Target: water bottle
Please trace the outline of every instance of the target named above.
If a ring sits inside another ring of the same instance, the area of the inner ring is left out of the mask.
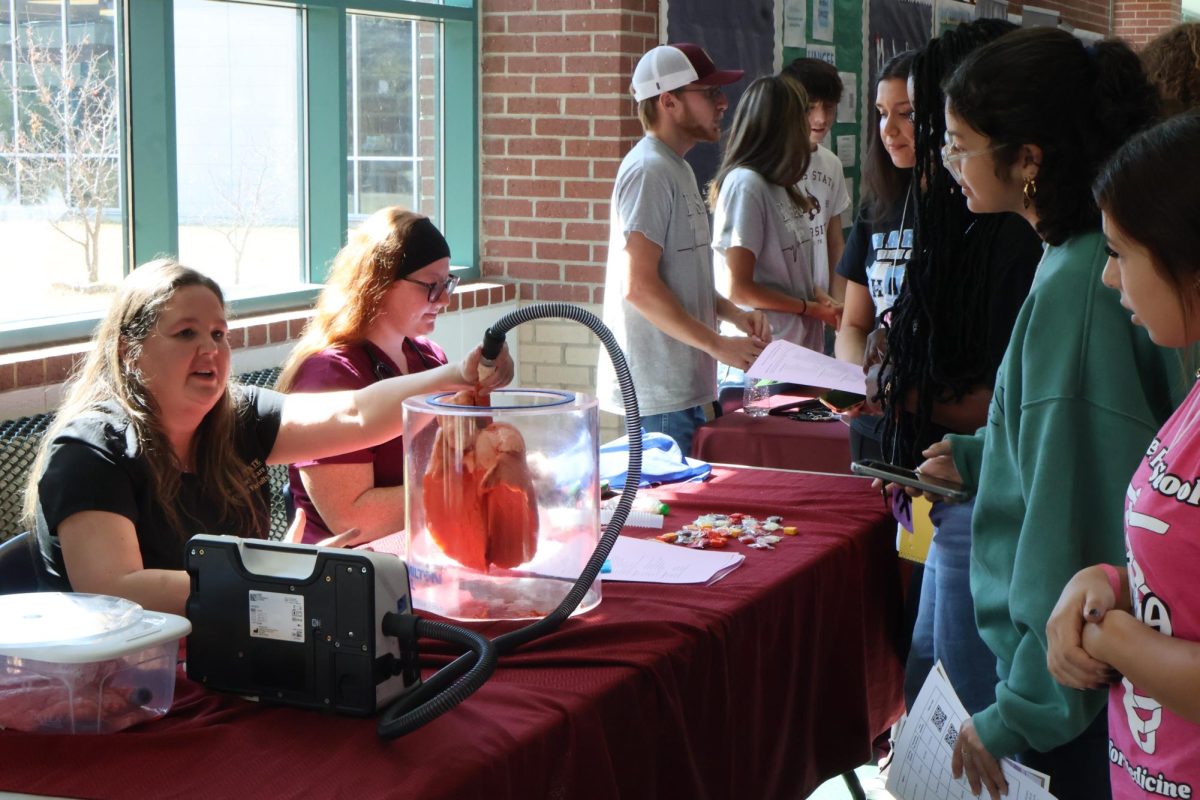
[[[743,410],[746,415],[756,417],[763,417],[769,415],[770,405],[770,385],[774,382],[766,379],[755,379],[746,374],[744,381]]]

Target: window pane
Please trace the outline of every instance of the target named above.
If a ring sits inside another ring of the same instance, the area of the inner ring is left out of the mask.
[[[394,204],[418,210],[440,224],[440,87],[441,27],[439,23],[363,15],[350,15],[348,29],[349,212],[351,224],[382,207]]]
[[[7,301],[0,305],[0,325],[101,310],[124,274],[124,237],[120,179],[122,149],[120,141],[118,59],[112,3],[69,5],[18,0],[0,5],[0,239],[5,244],[3,277]]]
[[[294,9],[200,0],[175,0],[176,119],[180,261],[213,276],[232,298],[268,294],[302,285],[306,276],[302,254],[302,199],[299,169],[302,147],[300,116],[300,13]]]

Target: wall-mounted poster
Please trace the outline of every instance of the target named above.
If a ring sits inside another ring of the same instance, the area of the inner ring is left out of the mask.
[[[843,93],[837,109],[837,123],[854,123],[856,119],[856,112],[858,104],[857,74],[850,72],[838,72],[839,76],[843,84]]]
[[[806,49],[806,57],[816,59],[826,62],[832,66],[836,66],[836,48],[832,46],[809,44]]]
[[[779,66],[776,61],[777,49],[782,53],[781,40],[777,40],[775,0],[662,0],[659,10],[666,22],[662,33],[664,42],[692,42],[701,45],[719,68],[736,68],[745,70],[745,79],[724,88],[729,108],[723,120],[723,128],[727,131],[742,93],[756,77],[773,74]],[[717,144],[699,143],[685,156],[695,172],[700,187],[704,187],[715,175],[719,162],[719,149]]]
[[[813,38],[832,42],[834,35],[834,0],[813,0]]]
[[[973,21],[976,17],[976,7],[973,3],[962,2],[962,0],[938,0],[936,11],[937,15],[937,27],[938,35],[948,30],[955,28],[960,23]]]
[[[808,0],[784,0],[783,13],[783,42],[785,47],[803,47],[807,41],[807,8]]]

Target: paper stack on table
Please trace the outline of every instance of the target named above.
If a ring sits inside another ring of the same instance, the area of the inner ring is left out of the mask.
[[[667,544],[658,541],[619,536],[610,554],[611,572],[603,575],[603,581],[648,582],[678,584],[712,584],[724,577],[746,560],[744,554],[695,549]]]
[[[861,366],[838,360],[785,340],[775,340],[767,345],[747,371],[750,377],[758,379],[769,379],[821,388],[842,390],[862,394],[866,394],[866,385]]]
[[[895,750],[886,781],[886,789],[899,800],[923,800],[928,797],[943,800],[977,800],[965,777],[954,780],[951,770],[953,747],[961,727],[969,716],[949,682],[942,664],[937,662],[918,695],[894,745]],[[1000,765],[1009,785],[1006,800],[1055,800],[1048,790],[1049,777],[1005,757]]]

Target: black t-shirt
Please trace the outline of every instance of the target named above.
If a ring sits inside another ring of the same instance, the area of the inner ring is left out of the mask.
[[[906,202],[906,196],[902,196],[879,220],[872,220],[865,211],[860,213],[853,227],[836,270],[838,274],[854,282],[867,287],[874,305],[876,318],[890,310],[903,285],[905,272],[913,244],[913,226],[916,220],[916,201]]]
[[[840,275],[867,288],[873,302],[877,326],[880,315],[889,312],[902,287],[913,243],[913,226],[916,220],[916,202],[907,202],[907,192],[880,219],[872,220],[866,210],[860,211],[835,271]],[[865,415],[856,417],[851,421],[851,428],[858,433],[877,442],[882,438],[884,419],[880,416]]]
[[[1016,318],[1027,295],[1044,251],[1043,242],[1028,221],[1016,214],[1004,213],[991,242],[986,265],[986,274],[979,277],[987,284],[987,336],[984,351],[987,362],[985,373],[989,387],[994,384],[995,375],[1005,354]],[[914,443],[914,450],[919,452],[952,431],[932,423],[923,440]],[[975,231],[968,231],[967,238],[971,237]]]
[[[1018,313],[1028,294],[1038,266],[1044,253],[1044,243],[1028,221],[1016,214],[1006,212],[995,237],[988,266],[988,335],[986,348],[988,363],[989,384],[994,384],[995,375],[1004,357]]]
[[[184,544],[196,532],[264,537],[269,529],[270,486],[265,462],[274,444],[280,424],[283,395],[270,390],[241,386],[233,388],[237,417],[234,449],[251,470],[257,523],[254,530],[237,530],[234,522],[221,519],[218,510],[204,495],[199,478],[195,474],[183,473],[176,507],[184,529],[172,528],[153,491],[153,479],[127,417],[114,403],[68,422],[51,443],[45,467],[38,484],[37,538],[46,567],[57,578],[66,574],[57,534],[58,524],[74,514],[85,511],[104,511],[124,516],[134,523],[145,569],[183,569]]]
[[[986,275],[980,276],[988,285],[988,337],[984,349],[989,386],[995,384],[997,370],[1008,348],[1008,339],[1013,336],[1013,326],[1032,284],[1044,251],[1042,239],[1032,225],[1014,213],[1004,213],[1002,222],[996,232],[986,264]],[[948,434],[956,432],[932,422],[924,438],[913,445],[913,450],[919,452]],[[967,230],[967,238],[971,237],[973,231]]]

